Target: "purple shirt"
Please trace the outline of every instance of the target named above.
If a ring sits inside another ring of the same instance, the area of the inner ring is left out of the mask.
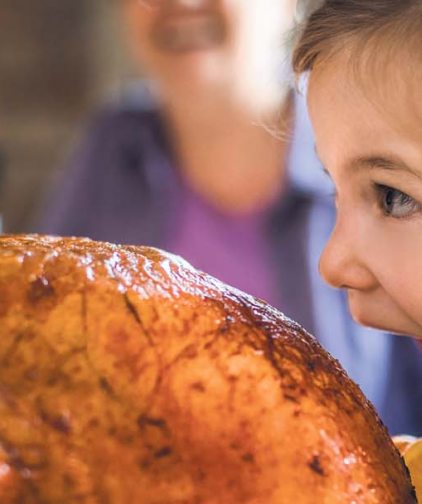
[[[197,268],[206,272],[237,288],[267,301],[274,306],[281,306],[280,297],[274,274],[274,266],[271,261],[270,244],[265,232],[267,222],[270,209],[241,216],[230,216],[221,212],[187,187],[182,185],[176,225],[168,238],[166,249],[187,259]]]

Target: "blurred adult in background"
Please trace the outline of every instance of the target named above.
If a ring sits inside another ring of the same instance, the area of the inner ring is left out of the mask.
[[[330,233],[334,218],[329,183],[315,168],[313,137],[305,110],[304,98],[291,90],[288,34],[293,25],[296,1],[290,0],[121,0],[137,58],[149,79],[129,93],[124,102],[108,108],[98,115],[53,192],[43,220],[37,231],[67,235],[80,235],[102,240],[157,246],[181,255],[198,267],[241,289],[267,300],[313,332],[327,349],[336,356],[373,402],[393,433],[406,432],[417,434],[422,422],[422,395],[411,384],[422,379],[422,354],[409,342],[397,344],[393,336],[361,337],[368,329],[358,327],[351,321],[343,295],[323,285],[317,271],[318,256]]]

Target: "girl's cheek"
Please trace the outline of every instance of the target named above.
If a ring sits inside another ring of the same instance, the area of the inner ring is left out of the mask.
[[[367,265],[373,272],[377,276],[384,276],[384,274],[394,274],[394,271],[400,266],[402,255],[401,241],[405,238],[395,230],[389,229],[389,227],[380,222],[376,219],[367,227],[362,248],[364,252],[365,258]]]
[[[392,220],[384,226],[380,225],[372,230],[372,235],[368,240],[368,253],[371,257],[371,263],[375,273],[382,285],[389,290],[391,295],[401,301],[413,296],[416,290],[420,292],[419,287],[422,283],[422,247],[422,225],[408,221]]]

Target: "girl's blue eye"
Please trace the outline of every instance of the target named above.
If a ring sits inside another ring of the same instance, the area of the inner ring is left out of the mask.
[[[422,210],[421,205],[411,197],[400,191],[391,187],[379,184],[376,184],[376,188],[379,198],[379,203],[381,208],[385,215],[397,218],[403,218],[408,217],[417,212]]]

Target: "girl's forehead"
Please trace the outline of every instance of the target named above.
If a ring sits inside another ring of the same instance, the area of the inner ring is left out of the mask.
[[[356,162],[365,159],[388,159],[393,161],[402,160],[405,164],[422,173],[422,95],[418,85],[418,80],[412,72],[406,77],[407,66],[398,61],[396,66],[380,68],[380,74],[374,74],[374,66],[368,67],[364,74],[365,66],[353,65],[347,55],[339,53],[315,68],[310,75],[308,101],[311,120],[314,128],[317,151],[322,162],[330,172],[339,169],[347,168],[347,174],[351,173],[349,169],[357,166]],[[353,174],[362,174],[368,171],[358,171],[353,168]]]
[[[417,137],[422,141],[422,50],[415,53],[405,46],[392,48],[390,44],[383,45],[382,41],[371,47],[371,43],[345,47],[341,50],[334,52],[312,70],[310,82],[311,94],[313,87],[316,91],[323,86],[330,86],[330,92],[340,97],[341,100],[360,103],[362,115],[368,107],[375,109],[395,129]]]
[[[362,91],[366,98],[389,120],[394,122],[397,128],[402,128],[409,133],[413,132],[421,137],[422,131],[422,59],[408,51],[399,49],[396,51],[386,52],[384,56],[376,54],[363,59],[351,73],[351,79]]]

